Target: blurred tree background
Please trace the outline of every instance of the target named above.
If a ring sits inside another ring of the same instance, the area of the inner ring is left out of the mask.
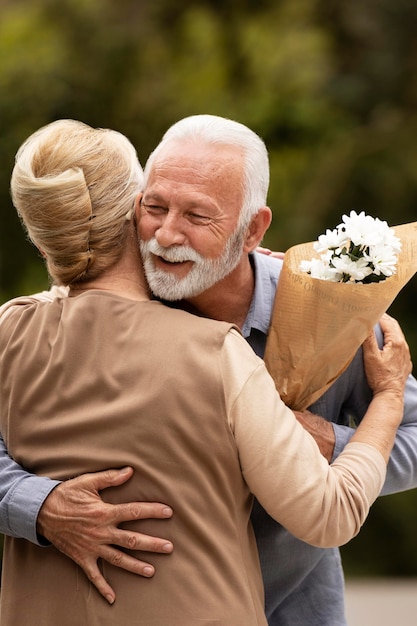
[[[271,170],[270,204],[275,218],[264,244],[281,251],[296,243],[312,240],[339,222],[342,214],[355,208],[395,224],[417,220],[417,40],[415,36],[417,5],[414,0],[235,0],[33,0],[0,0],[0,274],[0,301],[47,287],[48,282],[42,261],[24,236],[9,197],[9,181],[16,149],[31,132],[55,119],[66,117],[120,130],[135,144],[142,164],[172,122],[196,112],[217,114],[243,122],[263,137],[270,152]],[[417,576],[417,548],[414,531],[417,523],[417,493],[413,491],[379,499],[359,537],[342,550],[347,575]],[[417,284],[415,277],[400,294],[391,309],[405,330],[415,360],[417,357],[417,331],[411,305],[416,300]]]

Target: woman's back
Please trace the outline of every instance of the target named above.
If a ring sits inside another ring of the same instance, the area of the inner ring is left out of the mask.
[[[256,548],[249,520],[252,500],[241,473],[236,445],[228,422],[219,356],[230,325],[201,319],[179,311],[169,310],[157,302],[137,302],[95,290],[70,298],[59,299],[52,303],[18,307],[2,335],[2,418],[1,429],[11,454],[32,472],[62,479],[108,467],[134,466],[135,474],[126,486],[102,493],[108,501],[163,501],[173,507],[175,516],[162,527],[157,519],[131,525],[142,532],[164,536],[175,544],[172,555],[154,555],[155,578],[148,580],[103,563],[106,578],[117,592],[117,602],[111,607],[104,601],[77,566],[54,548],[43,549],[22,540],[6,539],[1,604],[1,624],[26,625],[118,624],[128,626],[135,624],[181,626],[211,623],[240,626],[264,623],[261,585]],[[13,602],[8,603],[8,589],[13,589]]]

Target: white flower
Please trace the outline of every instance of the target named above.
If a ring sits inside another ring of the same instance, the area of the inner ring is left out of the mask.
[[[364,259],[374,267],[374,273],[378,275],[382,274],[388,277],[395,274],[396,268],[397,257],[392,247],[380,244],[375,246],[370,246],[369,252],[364,254]]]
[[[332,263],[338,272],[347,278],[344,282],[362,282],[364,278],[372,273],[372,269],[365,258],[360,258],[356,260],[352,260],[348,254],[342,254],[338,257],[332,258]]]
[[[380,235],[376,226],[376,221],[370,216],[366,215],[363,211],[358,215],[355,211],[351,211],[349,217],[345,215],[342,218],[342,223],[337,227],[343,229],[347,237],[355,246],[370,245],[374,245],[378,243],[380,239]]]
[[[362,211],[358,214],[352,210],[349,215],[343,215],[341,223],[333,230],[327,229],[325,234],[319,236],[318,240],[313,245],[316,252],[321,253],[320,258],[301,262],[299,269],[315,278],[337,282],[349,282],[360,283],[379,282],[396,273],[397,254],[401,251],[401,243],[399,238],[395,236],[394,230],[388,226],[387,222],[367,215]]]
[[[313,259],[310,261],[302,261],[300,265],[300,270],[309,274],[314,278],[336,282],[340,282],[341,276],[336,269],[329,266],[326,255],[322,255],[321,259]]]
[[[348,243],[349,239],[346,235],[347,234],[340,229],[336,229],[332,230],[327,229],[325,234],[319,236],[318,241],[314,243],[314,249],[318,252],[323,252],[329,250],[333,250],[340,249]]]
[[[395,236],[394,228],[387,228],[382,231],[382,228],[380,233],[381,237],[380,244],[387,247],[391,247],[395,252],[399,253],[401,250],[401,242],[399,238]],[[383,223],[386,224],[386,222]]]

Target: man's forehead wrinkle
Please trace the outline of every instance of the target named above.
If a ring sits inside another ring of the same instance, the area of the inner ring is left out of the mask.
[[[224,167],[224,163],[220,163],[196,158],[187,158],[180,155],[176,157],[173,155],[156,163],[153,169],[152,174],[163,178],[167,178],[174,181],[180,181],[186,176],[191,176],[190,181],[197,183],[201,180],[206,180],[208,176],[220,176]]]
[[[178,194],[182,196],[194,194],[196,195],[201,194],[208,198],[213,196],[210,192],[217,183],[224,183],[230,176],[217,164],[211,164],[207,167],[201,167],[201,164],[195,163],[184,165],[180,163],[160,164],[152,172],[145,189],[145,194],[146,198],[167,195],[172,196]]]
[[[233,145],[218,143],[200,143],[196,139],[189,138],[184,142],[175,139],[168,143],[157,157],[153,165],[152,169],[161,168],[171,168],[179,173],[184,168],[193,173],[196,179],[202,176],[219,176],[231,166],[235,167],[237,162],[245,158],[244,150],[240,147]]]

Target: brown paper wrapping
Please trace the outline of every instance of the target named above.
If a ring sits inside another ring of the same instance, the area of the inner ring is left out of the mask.
[[[336,283],[314,278],[298,269],[300,262],[318,256],[313,247],[313,242],[294,246],[286,252],[276,294],[271,325],[267,340],[265,359],[266,365],[284,402],[294,410],[304,410],[322,395],[347,367],[365,338],[391,304],[399,292],[417,271],[417,222],[394,227],[395,235],[401,239],[402,247],[398,260],[396,274],[378,283],[363,284],[347,283]]]

